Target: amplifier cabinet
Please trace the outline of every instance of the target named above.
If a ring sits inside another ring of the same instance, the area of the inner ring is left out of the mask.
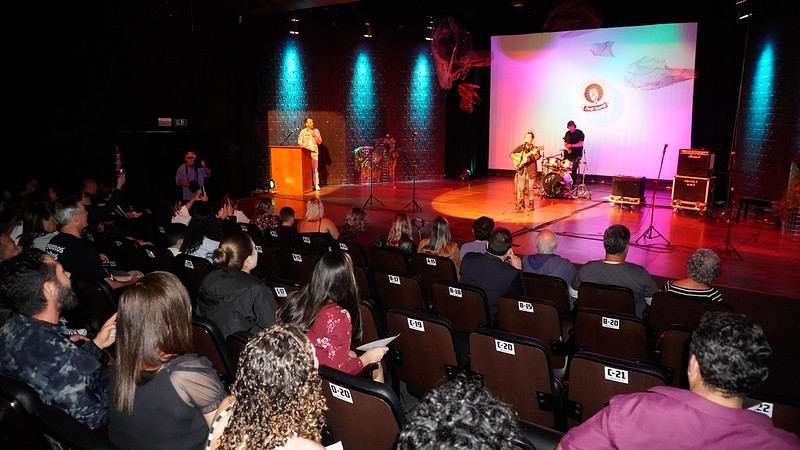
[[[684,209],[696,211],[705,211],[709,202],[713,197],[715,177],[694,177],[675,175],[673,181],[672,196],[671,203],[673,210]]]
[[[677,174],[682,176],[699,177],[710,177],[714,164],[714,154],[707,150],[699,149],[681,149],[678,156]]]
[[[634,177],[614,176],[612,180],[612,196],[631,198],[643,198],[644,196],[645,177]]]

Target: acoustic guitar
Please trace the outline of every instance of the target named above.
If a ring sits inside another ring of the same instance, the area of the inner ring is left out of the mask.
[[[521,170],[526,167],[538,160],[542,157],[542,153],[544,149],[544,145],[540,146],[532,146],[530,150],[519,153],[511,153],[510,156],[516,170]]]

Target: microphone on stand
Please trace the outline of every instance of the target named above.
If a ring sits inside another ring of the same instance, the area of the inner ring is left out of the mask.
[[[664,146],[664,151],[667,149],[668,145],[666,142]]]

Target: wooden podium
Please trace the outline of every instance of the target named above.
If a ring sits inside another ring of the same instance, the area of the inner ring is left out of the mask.
[[[301,195],[312,188],[311,157],[311,151],[297,146],[270,146],[272,179],[275,181],[275,189],[272,191],[284,194]]]

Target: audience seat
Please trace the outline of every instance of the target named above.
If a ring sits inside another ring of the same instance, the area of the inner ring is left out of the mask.
[[[173,262],[174,256],[171,251],[164,247],[155,246],[151,244],[146,244],[148,245],[141,246],[140,249],[144,263],[144,271],[142,272],[149,273],[155,271],[164,271],[173,272]]]
[[[412,272],[420,278],[428,298],[432,298],[432,284],[437,281],[453,282],[457,282],[458,278],[454,262],[450,258],[441,256],[418,253],[414,255],[411,262]]]
[[[280,250],[278,254],[282,272],[286,278],[300,283],[304,285],[308,282],[319,258],[317,254],[311,252],[292,249],[294,250]]]
[[[358,290],[360,296],[364,297],[375,297],[375,293],[373,287],[373,282],[372,277],[368,268],[364,266],[353,264],[353,270],[355,279]]]
[[[455,332],[467,334],[473,331],[479,326],[490,326],[488,302],[485,294],[481,288],[452,281],[434,281],[431,286],[432,292],[431,302],[434,311],[449,320]]]
[[[329,234],[325,233],[298,233],[292,241],[292,249],[307,252],[315,255],[319,257],[330,251],[331,243]]]
[[[564,436],[563,432],[550,428],[534,424],[519,422],[520,431],[514,443],[516,449],[525,450],[548,449],[554,449]]]
[[[292,247],[290,236],[286,232],[279,228],[269,228],[262,231],[266,244],[278,249],[285,250],[290,250]]]
[[[398,309],[387,312],[388,336],[400,335],[388,345],[394,351],[394,355],[388,355],[384,360],[390,360],[398,378],[408,384],[411,391],[430,391],[448,380],[447,366],[464,368],[468,352],[456,345],[451,325],[447,320],[436,315],[428,313]]]
[[[600,354],[628,360],[644,360],[648,359],[646,330],[642,321],[636,317],[614,314],[604,311],[592,309],[582,309],[577,312],[574,328],[574,343],[580,349]]]
[[[237,223],[236,225],[240,231],[245,233],[250,236],[253,241],[255,245],[263,246],[267,244],[263,233],[261,229],[256,225],[252,223]]]
[[[249,337],[247,333],[243,331],[238,331],[226,337],[226,345],[235,367],[238,366],[238,362],[242,353],[244,350],[249,339]]]
[[[72,288],[81,306],[88,313],[89,325],[92,333],[97,333],[108,318],[117,312],[118,304],[116,296],[111,288],[106,281],[91,281],[72,278],[71,280]]]
[[[369,267],[369,265],[365,251],[361,245],[355,242],[350,241],[346,242],[336,241],[334,247],[346,252],[349,254],[354,265],[365,267]]]
[[[699,323],[700,319],[705,312],[710,311],[730,312],[732,309],[730,305],[724,302],[712,302],[700,300],[670,292],[665,292],[661,291],[656,293],[652,299],[647,320],[648,325],[657,332],[662,332],[672,325],[681,325],[692,328],[696,327]]]
[[[271,288],[276,301],[279,306],[283,305],[290,294],[299,290],[302,289],[302,284],[294,281],[276,277],[272,277],[264,280],[265,284]]]
[[[220,379],[227,389],[235,378],[236,370],[236,362],[231,355],[225,338],[221,333],[216,325],[210,320],[193,314],[192,319],[193,352],[209,359],[213,367],[217,372]]]
[[[205,276],[213,270],[212,264],[204,258],[194,256],[186,254],[179,254],[173,258],[173,272],[185,286],[190,295],[193,307],[195,306],[200,285]]]
[[[471,370],[482,375],[486,387],[494,395],[510,405],[517,412],[519,419],[525,422],[551,427],[556,423],[554,411],[558,407],[541,408],[546,405],[557,405],[556,391],[549,362],[549,352],[544,343],[537,339],[486,328],[481,328],[469,334],[470,362]],[[540,406],[539,395],[544,398]]]
[[[603,408],[614,395],[643,392],[652,387],[666,385],[666,375],[659,369],[651,365],[634,362],[588,352],[580,351],[572,357],[569,367],[568,398],[568,424],[570,428],[587,420]]]
[[[359,302],[359,308],[362,324],[362,336],[360,340],[353,339],[351,345],[352,350],[364,344],[372,342],[379,339],[387,337],[385,322],[385,317],[382,317],[374,303],[368,298],[362,297]]]
[[[800,404],[785,397],[779,397],[763,394],[755,393],[746,397],[743,404],[744,408],[759,412],[770,416],[775,427],[800,435]]]
[[[373,272],[374,285],[377,299],[386,310],[395,308],[413,310],[428,310],[428,305],[421,281],[418,277],[412,275],[378,271]]]
[[[672,369],[672,377],[668,380],[670,386],[688,389],[688,379],[687,375],[689,354],[689,343],[693,329],[682,325],[675,325],[667,328],[661,336],[656,349],[656,353],[660,355],[660,365]]]
[[[497,327],[501,330],[538,339],[545,343],[550,350],[552,368],[562,370],[565,366],[565,357],[568,353],[565,342],[562,338],[562,332],[558,309],[552,301],[524,296],[503,296],[498,300]]]
[[[252,272],[262,278],[273,277],[279,277],[283,276],[282,268],[280,262],[277,248],[268,245],[255,243],[255,247],[258,257],[257,267]]]
[[[0,435],[4,448],[15,448],[36,449],[41,448],[52,449],[52,445],[41,446],[45,434],[59,443],[63,449],[110,450],[114,448],[108,440],[104,429],[91,430],[58,407],[44,404],[36,391],[24,382],[0,375]],[[4,440],[7,434],[11,440]],[[25,444],[17,447],[16,443]]]
[[[362,377],[350,375],[325,366],[320,366],[319,371],[322,382],[322,391],[328,408],[325,413],[326,421],[331,433],[332,441],[324,444],[329,444],[340,441],[345,449],[352,450],[393,449],[405,420],[402,406],[396,393],[386,385]]]
[[[408,275],[412,274],[411,273],[406,255],[398,248],[386,246],[385,247],[373,246],[370,250],[369,258],[371,262],[371,267],[374,272],[381,272]]]
[[[527,272],[523,272],[523,276],[524,292],[526,296],[536,298],[548,300],[553,303],[562,315],[569,316],[571,310],[570,306],[569,289],[566,282],[562,279],[557,277]]]
[[[579,287],[578,292],[578,299],[576,303],[577,310],[585,309],[589,308],[619,314],[626,314],[631,316],[635,316],[635,306],[633,293],[629,288],[621,286],[603,284],[588,282],[582,282]]]
[[[141,255],[140,245],[135,241],[122,237],[113,239],[114,251],[118,270],[127,270],[125,271],[138,270],[143,272],[147,269],[145,263]]]

